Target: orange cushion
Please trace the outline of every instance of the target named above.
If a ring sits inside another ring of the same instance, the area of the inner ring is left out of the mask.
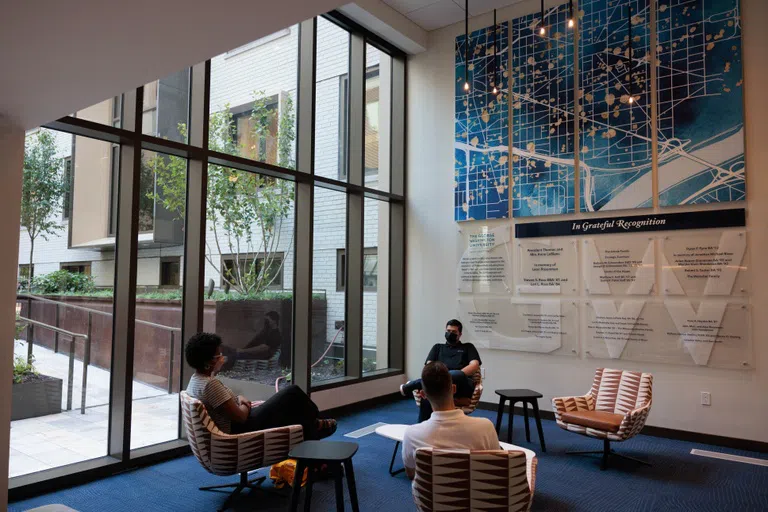
[[[561,414],[562,421],[598,430],[610,432],[617,432],[625,416],[621,414],[617,414],[600,411],[572,411]]]

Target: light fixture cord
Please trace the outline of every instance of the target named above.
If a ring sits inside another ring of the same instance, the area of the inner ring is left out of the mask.
[[[494,8],[494,54],[493,58],[494,68],[494,87],[498,90],[498,74],[497,53],[498,52],[497,45],[497,12]]]
[[[629,4],[627,8],[628,16],[628,46],[629,68],[629,92],[630,98],[633,98],[633,68],[634,64],[632,56],[632,8]]]
[[[469,61],[468,57],[469,51],[469,43],[468,20],[468,0],[465,0],[465,88],[468,84],[468,73]]]

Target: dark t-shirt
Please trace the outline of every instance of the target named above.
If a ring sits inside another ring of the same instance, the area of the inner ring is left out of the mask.
[[[439,361],[445,364],[449,370],[460,370],[467,366],[473,360],[477,360],[481,365],[482,362],[476,348],[470,343],[458,343],[454,345],[450,345],[446,343],[440,343],[433,346],[428,355],[426,361]]]

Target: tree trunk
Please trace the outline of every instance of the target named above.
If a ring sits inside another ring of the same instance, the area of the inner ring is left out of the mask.
[[[27,289],[28,293],[32,293],[32,284],[34,268],[33,265],[34,243],[34,238],[30,237],[31,242],[30,247],[29,267],[28,278]],[[31,311],[30,314],[31,316]]]

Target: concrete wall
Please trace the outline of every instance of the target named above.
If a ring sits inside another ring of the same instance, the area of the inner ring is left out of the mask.
[[[768,46],[768,33],[763,29],[764,20],[768,19],[768,4],[761,0],[742,0],[745,83],[746,150],[748,194],[747,205],[753,285],[752,337],[755,345],[755,371],[731,371],[660,364],[586,360],[503,351],[480,351],[487,372],[484,401],[495,401],[494,388],[532,388],[544,394],[542,406],[549,409],[551,397],[587,393],[597,365],[606,365],[650,372],[654,375],[654,404],[648,423],[657,426],[768,442],[768,402],[765,398],[768,380],[768,317],[762,313],[768,306],[768,267],[762,264],[768,251],[768,177],[764,171],[768,158],[768,119],[768,101],[763,91],[768,72],[764,64]],[[461,24],[430,33],[428,51],[410,59],[408,69],[408,136],[407,319],[407,365],[409,377],[416,376],[431,345],[441,339],[445,321],[458,313],[455,280],[458,245],[457,225],[453,221],[453,171],[454,55],[455,37],[464,31]],[[538,2],[529,0],[498,11],[499,22],[538,11]],[[470,31],[490,25],[493,17],[486,15],[470,20]],[[700,405],[700,391],[711,391],[712,405],[708,408]],[[552,216],[548,220],[564,218]]]

